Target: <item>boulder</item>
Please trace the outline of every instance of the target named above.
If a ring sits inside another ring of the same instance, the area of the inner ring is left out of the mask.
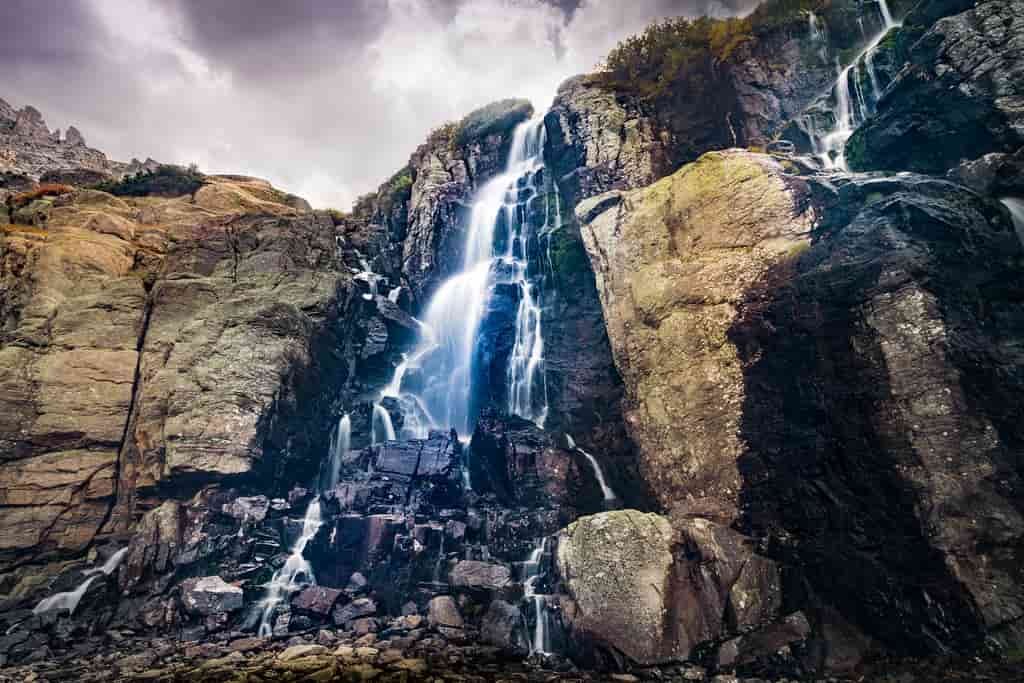
[[[454,631],[460,631],[464,626],[464,620],[454,599],[450,596],[436,596],[430,600],[428,607],[428,623],[445,635]]]
[[[181,584],[181,599],[186,610],[191,613],[206,616],[228,613],[243,608],[243,590],[239,587],[227,583],[217,575],[199,578],[187,579]]]
[[[678,637],[666,632],[666,613],[672,619],[671,590],[673,534],[667,519],[658,515],[626,510],[603,513],[579,519],[564,530],[559,537],[557,556],[558,571],[577,608],[571,627],[577,633],[618,650],[638,664],[649,665],[671,658],[685,659],[692,644],[687,633],[680,633]]]
[[[298,592],[292,599],[291,604],[293,609],[321,617],[332,615],[332,610],[343,594],[342,590],[319,586],[310,586]]]
[[[224,513],[240,521],[256,523],[261,522],[265,519],[270,507],[270,501],[266,496],[260,495],[259,496],[243,497],[236,498],[229,503],[224,504],[222,508]]]
[[[507,587],[511,581],[511,570],[506,566],[492,563],[470,560],[463,560],[458,562],[450,572],[448,577],[449,585],[457,589],[488,591],[499,591]]]
[[[483,642],[500,648],[507,652],[518,654],[529,654],[529,646],[524,637],[526,630],[525,622],[519,608],[502,600],[494,600],[490,604],[482,619],[480,629],[480,637]]]
[[[378,608],[376,602],[369,598],[359,598],[347,604],[343,605],[339,604],[335,606],[331,614],[333,623],[338,626],[344,626],[357,619],[374,615],[377,613]]]

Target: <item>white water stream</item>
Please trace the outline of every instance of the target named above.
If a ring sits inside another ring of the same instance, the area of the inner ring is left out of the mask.
[[[544,654],[550,652],[549,619],[545,595],[536,592],[536,585],[541,577],[541,563],[547,547],[548,540],[546,536],[539,540],[537,545],[531,553],[523,568],[524,599],[530,602],[533,606],[535,619],[530,641],[530,652]]]
[[[507,370],[509,412],[542,424],[547,413],[540,298],[536,283],[531,277],[531,241],[550,228],[547,223],[536,230],[527,221],[531,202],[546,200],[536,184],[543,165],[544,125],[540,115],[515,127],[505,171],[483,185],[476,193],[465,238],[462,268],[440,285],[426,308],[419,343],[396,369],[392,380],[380,396],[398,398],[403,412],[402,438],[424,438],[430,429],[455,429],[461,436],[469,435],[473,426],[473,376],[479,328],[495,284],[514,284],[519,294],[514,343]],[[374,407],[374,438],[384,437],[391,420]],[[499,228],[507,231],[503,249],[494,248]],[[406,384],[410,374],[417,375],[412,387]]]
[[[83,570],[82,574],[87,578],[76,587],[73,591],[61,592],[45,598],[38,603],[33,610],[33,614],[41,614],[55,610],[67,610],[69,614],[73,614],[88,588],[100,575],[109,576],[117,569],[127,552],[128,546],[119,550],[109,557],[103,565]]]
[[[265,596],[257,605],[260,611],[260,621],[258,631],[259,637],[270,637],[273,633],[273,617],[275,608],[293,593],[303,587],[317,584],[311,565],[304,556],[306,546],[319,530],[322,524],[321,507],[317,494],[307,508],[303,521],[302,531],[284,564],[273,576],[270,582],[266,586],[267,592]]]
[[[812,119],[806,117],[801,124],[811,140],[815,156],[819,158],[826,169],[847,170],[844,150],[846,142],[861,123],[873,113],[873,107],[881,93],[874,65],[874,53],[891,28],[899,25],[894,21],[886,0],[877,0],[883,21],[883,28],[869,40],[867,45],[855,59],[843,69],[837,62],[837,78],[832,89],[833,107],[832,111],[833,123],[829,130],[820,130]],[[873,97],[870,102],[864,95],[859,66],[862,60],[870,82]],[[817,35],[812,20],[811,36],[814,41]]]
[[[1000,200],[1009,211],[1012,219],[1015,230],[1022,244],[1024,244],[1024,199],[1012,197],[1005,197]]]
[[[603,498],[607,504],[618,499],[615,493],[607,483],[602,469],[594,456],[577,446],[572,436],[566,434],[566,439],[570,449],[577,451],[585,457],[593,468],[596,478],[602,491]]]

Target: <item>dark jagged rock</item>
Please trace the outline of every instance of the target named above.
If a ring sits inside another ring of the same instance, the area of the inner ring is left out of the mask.
[[[1024,37],[1024,8],[1018,0],[991,0],[957,15],[939,19],[909,50],[910,63],[894,80],[879,103],[877,114],[862,125],[847,142],[846,155],[850,167],[859,170],[903,170],[941,174],[957,165],[963,158],[975,158],[989,152],[1014,152],[1024,144],[1024,119],[1017,103],[1024,95]]]

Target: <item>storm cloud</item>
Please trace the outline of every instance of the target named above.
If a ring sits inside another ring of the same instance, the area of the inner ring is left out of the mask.
[[[31,103],[42,111],[51,127],[78,126],[90,144],[117,159],[153,157],[171,163],[197,163],[204,171],[243,173],[262,177],[321,206],[346,207],[401,166],[431,129],[502,97],[525,97],[546,108],[561,80],[592,69],[617,42],[660,17],[708,14],[719,16],[749,10],[754,0],[277,0],[5,0],[0,6],[0,96],[16,107]]]

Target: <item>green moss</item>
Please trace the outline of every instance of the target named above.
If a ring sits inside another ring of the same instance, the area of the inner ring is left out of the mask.
[[[573,291],[583,284],[583,280],[590,271],[589,259],[578,231],[578,226],[573,222],[562,227],[550,235],[550,259],[556,286],[560,291],[567,292]]]
[[[864,170],[869,164],[868,155],[865,146],[865,135],[862,128],[858,128],[847,141],[844,149],[845,157],[848,167],[852,170]]]

